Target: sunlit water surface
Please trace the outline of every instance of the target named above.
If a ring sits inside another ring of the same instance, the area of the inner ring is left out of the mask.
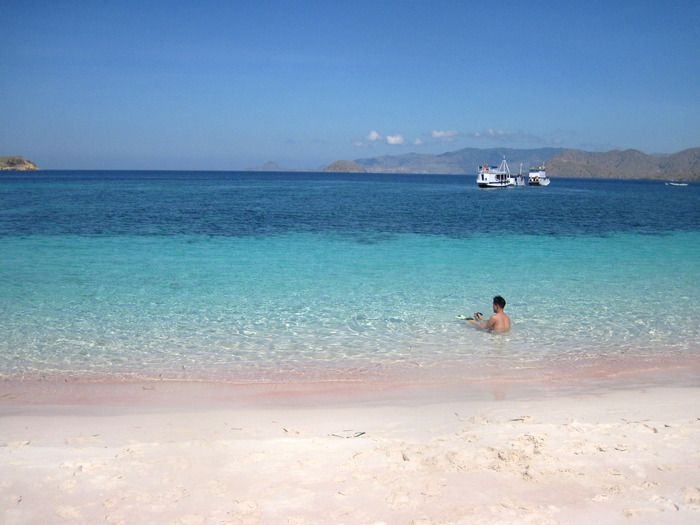
[[[696,186],[670,187],[658,182],[622,182],[554,179],[550,187],[478,191],[472,177],[167,172],[47,172],[0,175],[0,377],[165,378],[257,381],[405,376],[415,378],[452,373],[479,379],[494,373],[555,369],[575,373],[608,362],[629,364],[698,358],[700,302],[700,192]],[[507,336],[482,333],[455,319],[456,313],[489,312],[492,295],[504,295],[514,328]]]

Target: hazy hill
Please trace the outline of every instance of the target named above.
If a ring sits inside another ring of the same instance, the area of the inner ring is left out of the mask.
[[[323,171],[327,172],[350,173],[363,173],[367,170],[362,166],[355,162],[347,160],[338,160],[324,168]]]
[[[505,155],[512,172],[517,172],[521,162],[524,170],[549,159],[565,151],[560,148],[522,149],[502,148],[482,149],[476,148],[466,148],[436,155],[411,153],[403,155],[358,159],[357,163],[365,167],[368,172],[417,173],[466,174],[473,174],[477,172],[479,166],[485,163],[493,165],[499,165]]]
[[[38,166],[32,162],[19,156],[6,156],[4,157],[0,157],[0,170],[35,171],[33,170],[38,170]]]
[[[249,168],[249,171],[274,171],[272,172],[286,171],[279,166],[275,161],[269,161],[258,167]]]
[[[659,159],[659,165],[662,171],[672,178],[676,178],[686,180],[700,180],[700,148],[691,148],[679,152],[675,154],[663,157]]]
[[[605,152],[587,152],[576,150],[568,150],[548,161],[548,174],[555,176],[588,177],[616,178],[623,179],[638,178],[700,180],[700,148],[693,148],[669,155],[658,156],[648,155],[636,150],[616,150]]]
[[[700,180],[700,148],[694,148],[668,155],[649,155],[637,150],[616,150],[605,152],[588,152],[580,150],[556,148],[522,149],[500,148],[483,149],[473,148],[466,148],[437,155],[411,153],[402,155],[357,159],[356,163],[365,168],[367,172],[392,173],[475,174],[481,164],[498,165],[505,155],[512,173],[517,173],[522,162],[524,174],[529,168],[545,162],[549,176],[628,179],[633,178],[648,178],[672,180]]]

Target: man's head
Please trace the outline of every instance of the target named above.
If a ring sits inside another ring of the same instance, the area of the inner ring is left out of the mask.
[[[501,311],[505,308],[506,304],[505,300],[502,296],[498,295],[493,298],[493,311],[496,312]]]

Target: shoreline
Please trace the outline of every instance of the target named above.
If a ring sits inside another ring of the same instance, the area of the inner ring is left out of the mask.
[[[45,375],[20,378],[10,376],[0,377],[0,407],[15,405],[123,405],[133,407],[189,406],[194,408],[286,405],[291,406],[347,404],[406,403],[494,400],[498,401],[547,398],[563,395],[588,395],[637,389],[676,387],[700,388],[700,357],[684,356],[675,358],[633,359],[600,359],[595,362],[563,367],[538,365],[530,367],[509,369],[505,364],[480,367],[466,366],[425,368],[401,365],[383,368],[356,368],[345,370],[280,371],[276,374],[252,379],[248,376],[194,377],[136,377],[112,375]]]

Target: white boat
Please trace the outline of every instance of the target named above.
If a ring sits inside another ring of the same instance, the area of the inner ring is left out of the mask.
[[[480,166],[476,181],[479,188],[503,188],[513,186],[524,185],[524,180],[520,177],[521,183],[518,182],[518,176],[512,176],[509,169],[505,156],[499,167],[494,167],[487,164]]]
[[[666,185],[675,186],[679,186],[681,187],[688,186],[688,183],[671,182],[667,182]]]
[[[535,186],[547,186],[550,184],[550,180],[546,174],[544,163],[536,168],[531,168],[529,171],[528,181],[528,185]]]

